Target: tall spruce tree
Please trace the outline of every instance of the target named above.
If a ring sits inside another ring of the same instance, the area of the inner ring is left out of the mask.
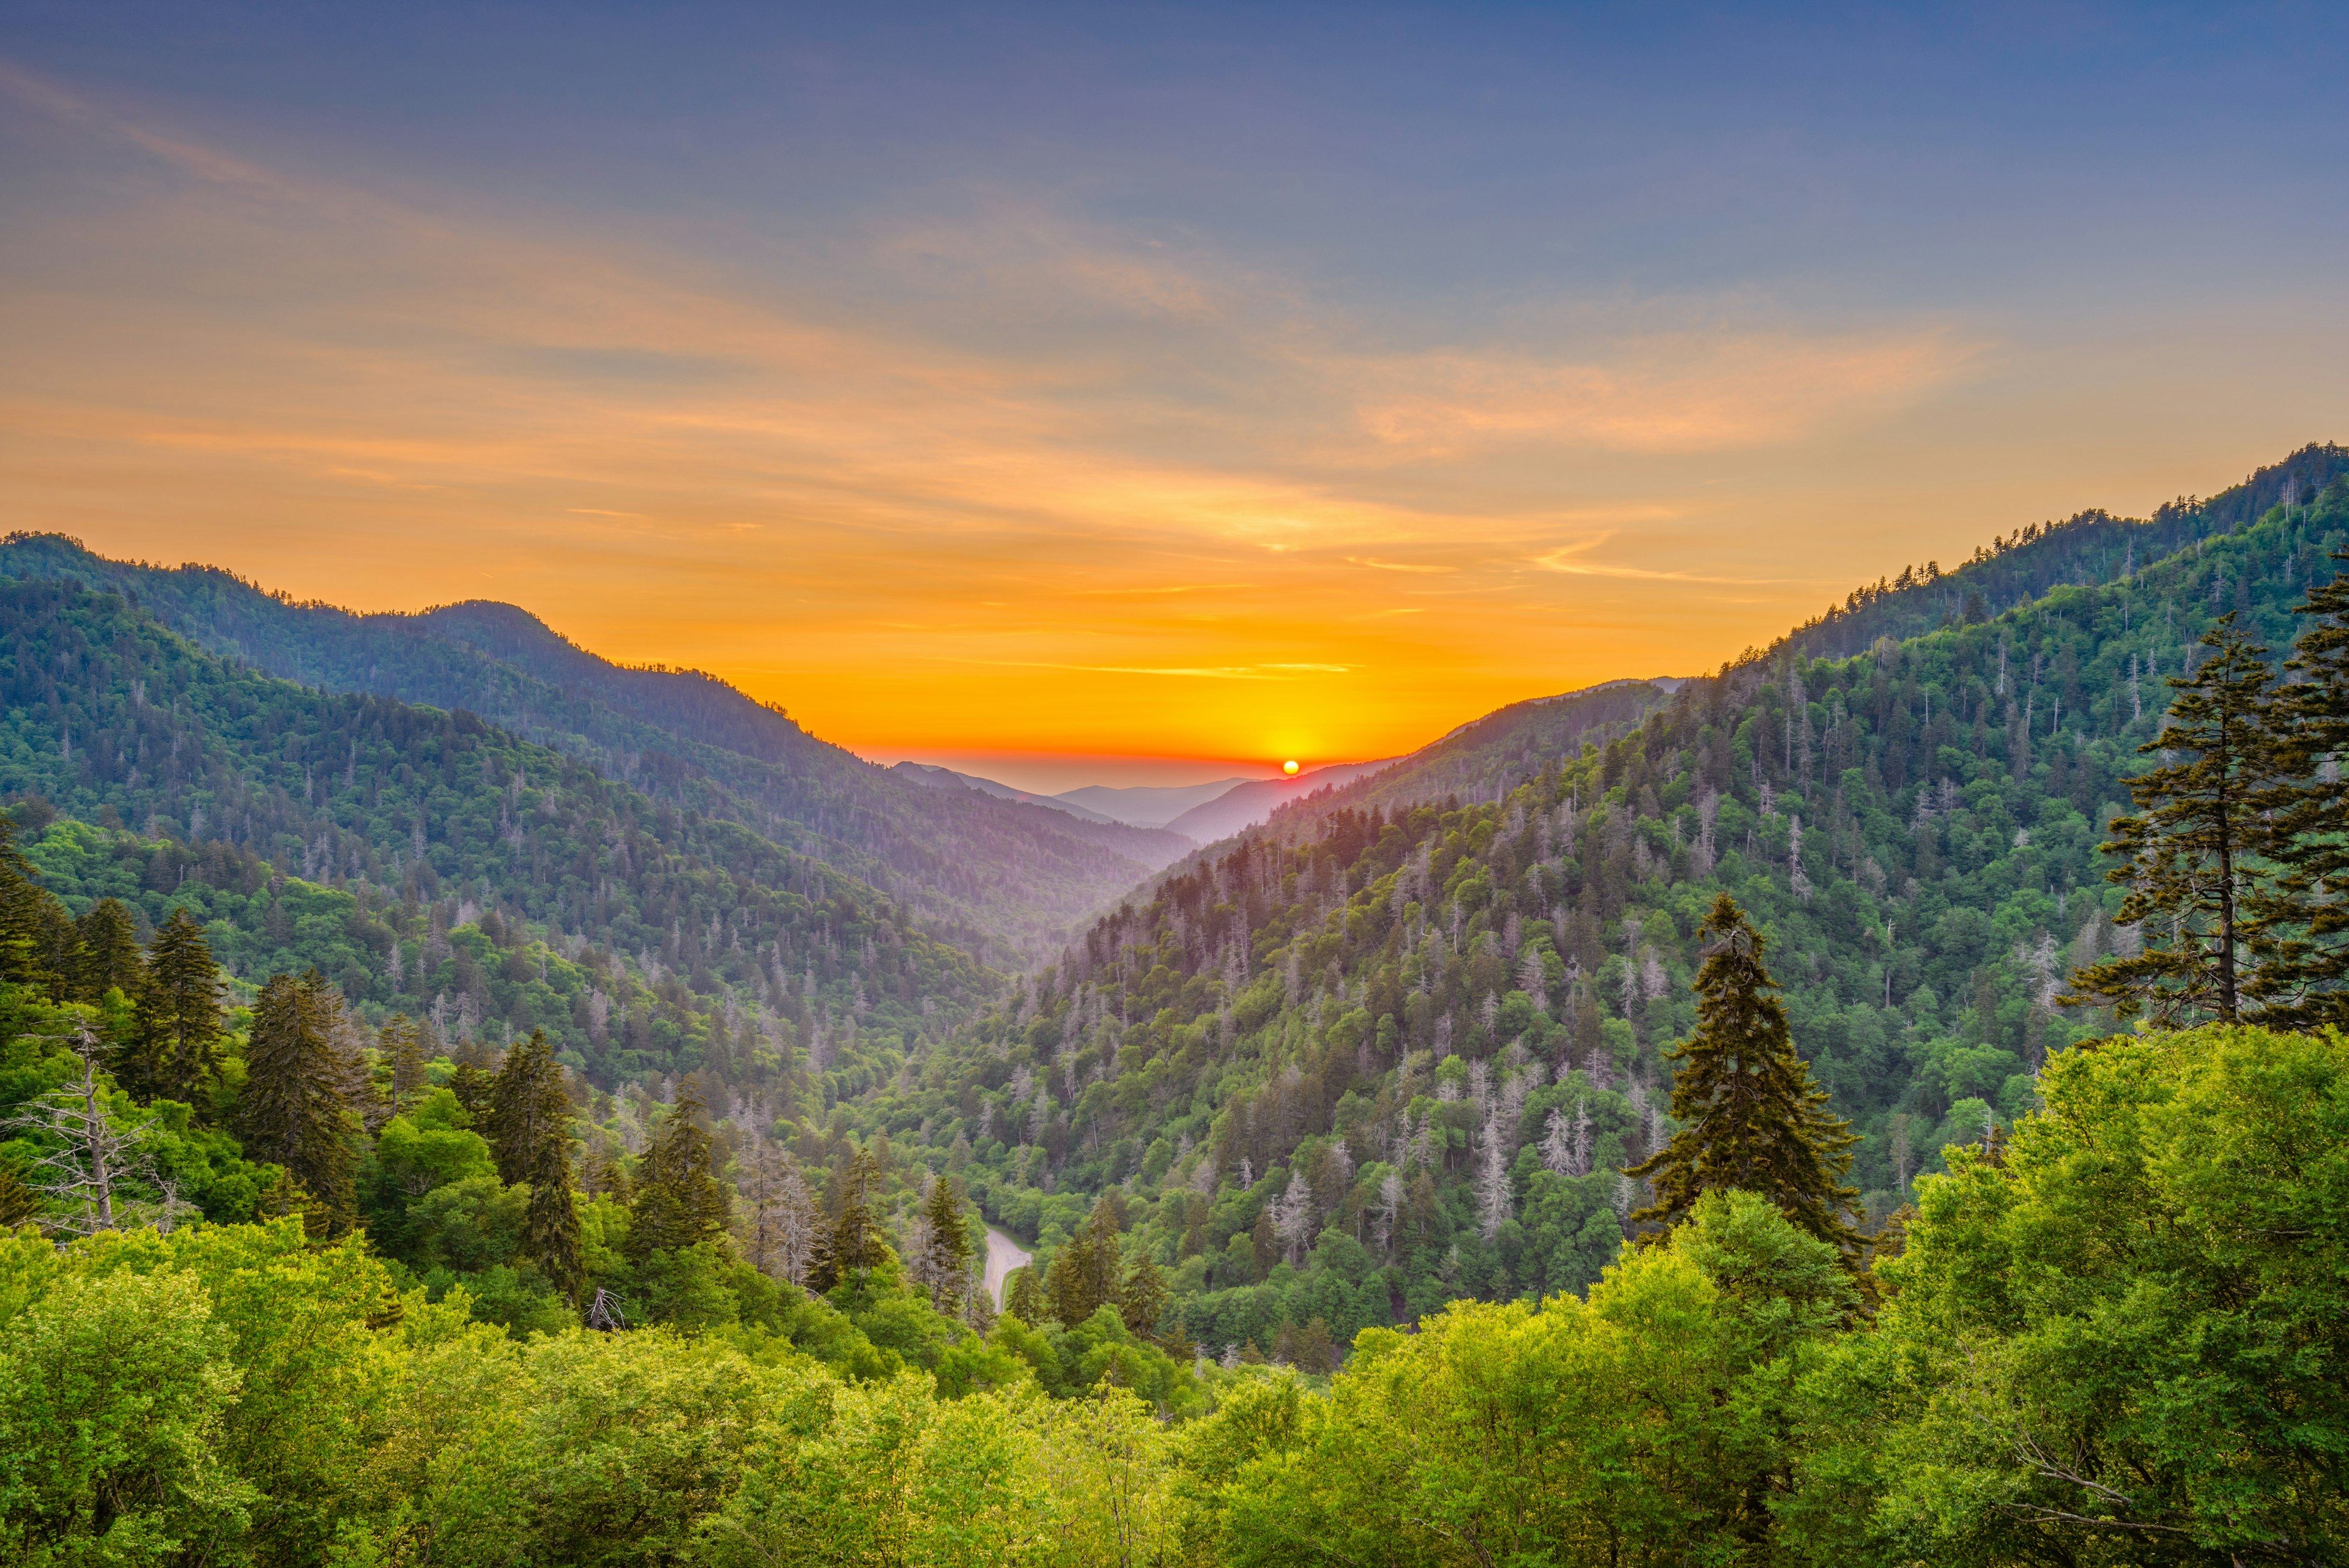
[[[571,1127],[573,1109],[559,1064],[543,1031],[509,1049],[494,1080],[487,1131],[502,1180],[527,1185],[531,1193],[519,1252],[537,1265],[566,1298],[574,1300],[583,1273],[580,1249],[580,1222],[572,1186]]]
[[[245,1055],[246,1079],[238,1107],[237,1130],[247,1158],[279,1164],[309,1196],[312,1224],[325,1236],[348,1231],[356,1211],[353,1188],[357,1118],[346,1096],[344,1064],[334,1040],[342,1008],[339,995],[314,971],[299,978],[280,973],[266,983],[257,1001]]]
[[[379,1037],[380,1050],[390,1064],[392,1109],[395,1115],[403,1113],[423,1094],[428,1085],[428,1054],[421,1023],[402,1012],[393,1014],[383,1025]]]
[[[632,1220],[627,1246],[628,1253],[638,1261],[656,1251],[673,1252],[725,1237],[728,1208],[725,1193],[715,1174],[710,1137],[702,1123],[708,1110],[696,1080],[689,1076],[680,1083],[676,1103],[659,1127],[641,1165],[632,1206]]]
[[[893,1256],[871,1209],[880,1179],[880,1158],[870,1144],[852,1156],[840,1176],[838,1208],[823,1234],[810,1268],[809,1285],[816,1293],[826,1293],[843,1283],[863,1286],[875,1271],[888,1265]]]
[[[2305,1027],[2327,1024],[2349,1028],[2349,574],[2339,573],[2313,589],[2293,613],[2310,618],[2284,667],[2292,679],[2273,692],[2277,779],[2262,805],[2270,814],[2268,853],[2279,874],[2258,901],[2255,941],[2262,965],[2260,981],[2262,1019]],[[2334,552],[2333,560],[2349,563],[2349,552]]]
[[[2163,763],[2127,782],[2139,815],[2115,819],[2103,851],[2124,858],[2106,877],[2127,889],[2116,923],[2137,929],[2141,949],[2075,971],[2066,1005],[2108,1004],[2121,1019],[2144,1013],[2161,1025],[2179,1025],[2211,1018],[2231,1022],[2256,1009],[2261,988],[2243,963],[2262,903],[2257,857],[2271,837],[2261,807],[2273,790],[2280,756],[2272,729],[2266,649],[2254,645],[2229,613],[2199,641],[2211,654],[2193,674],[2167,680],[2179,693],[2158,735],[2138,751],[2163,754]]]
[[[925,1201],[928,1253],[924,1272],[930,1278],[933,1305],[943,1312],[959,1303],[970,1287],[971,1248],[964,1223],[961,1197],[952,1176],[933,1177]]]
[[[16,843],[18,826],[14,816],[0,811],[0,981],[30,985],[46,983],[48,977],[43,961],[47,906],[56,902],[39,884],[37,873]]]
[[[117,1065],[118,1075],[137,1094],[187,1102],[204,1111],[209,1101],[204,1090],[218,1074],[223,1033],[222,980],[202,927],[184,907],[175,909],[150,942],[143,982],[136,999],[136,1023],[130,1052],[133,1061]]]
[[[116,898],[99,898],[75,922],[78,951],[77,992],[81,999],[96,1002],[110,989],[119,989],[127,997],[137,998],[146,979],[146,962],[139,949],[136,924],[129,911]]]
[[[1663,1052],[1677,1064],[1671,1110],[1681,1129],[1659,1150],[1625,1174],[1650,1179],[1655,1201],[1630,1218],[1668,1226],[1686,1218],[1706,1192],[1733,1189],[1755,1192],[1774,1203],[1799,1229],[1838,1248],[1848,1265],[1856,1265],[1863,1241],[1849,1220],[1857,1193],[1841,1183],[1856,1137],[1826,1110],[1828,1094],[1812,1084],[1807,1064],[1795,1054],[1785,1007],[1771,992],[1778,989],[1763,962],[1766,941],[1725,893],[1719,897],[1699,931],[1708,944],[1694,988],[1700,995],[1698,1028],[1690,1039]]]

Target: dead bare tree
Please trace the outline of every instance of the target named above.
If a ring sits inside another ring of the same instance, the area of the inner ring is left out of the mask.
[[[109,1116],[95,1070],[98,1044],[89,1025],[81,1024],[71,1036],[80,1067],[80,1076],[30,1101],[0,1128],[33,1136],[37,1144],[26,1185],[47,1199],[52,1212],[42,1221],[47,1229],[82,1237],[133,1224],[150,1224],[166,1231],[194,1207],[179,1199],[174,1184],[159,1177],[144,1147],[158,1120],[152,1114],[125,1124]],[[138,1185],[160,1190],[160,1201],[137,1196]]]

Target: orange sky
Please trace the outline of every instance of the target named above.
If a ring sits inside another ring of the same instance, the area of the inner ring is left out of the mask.
[[[1410,321],[1207,238],[1169,244],[1032,195],[984,191],[938,213],[870,214],[815,239],[750,232],[721,215],[663,216],[497,200],[458,181],[295,153],[264,137],[13,67],[0,82],[11,145],[48,171],[10,221],[0,292],[0,503],[12,527],[64,530],[107,554],[221,564],[270,586],[370,609],[486,597],[516,602],[603,655],[708,668],[865,755],[974,762],[1031,785],[1144,782],[1396,753],[1505,702],[1617,677],[1703,670],[1909,560],[1956,559],[1993,533],[2091,504],[2140,512],[2181,491],[2212,492],[2306,441],[2341,436],[2343,314],[2309,296],[2168,318],[2155,334],[2124,312],[2084,312],[2060,331],[2015,310],[1911,296],[1836,311],[1746,287],[1509,298]]]

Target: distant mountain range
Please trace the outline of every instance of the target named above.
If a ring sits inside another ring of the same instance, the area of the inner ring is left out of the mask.
[[[1075,924],[1190,846],[1088,811],[1024,809],[1031,799],[1001,787],[938,792],[933,780],[875,766],[810,734],[786,714],[701,671],[617,666],[568,641],[529,613],[509,604],[472,601],[413,614],[361,614],[273,592],[212,566],[165,566],[106,559],[57,534],[13,534],[0,540],[0,579],[66,580],[120,595],[192,643],[274,676],[327,692],[366,694],[473,714],[657,800],[742,825],[786,849],[814,857],[900,901],[940,936],[996,962],[1022,963],[1051,949]]]

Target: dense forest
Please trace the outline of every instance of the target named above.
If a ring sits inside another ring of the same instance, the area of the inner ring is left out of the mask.
[[[1706,676],[1522,704],[1172,866],[1025,974],[999,977],[892,898],[725,815],[646,792],[473,715],[295,685],[198,648],[124,596],[59,579],[0,582],[8,718],[0,746],[0,1552],[28,1563],[2320,1563],[2348,1551],[2338,1210],[2349,1195],[2349,977],[2337,909],[2349,477],[2291,471],[2256,514],[2235,493],[2140,524],[2101,521],[2021,539],[1975,567],[2122,553],[2014,603],[1932,576],[1868,601],[1931,624],[1827,658],[1790,640]],[[980,1276],[990,1225],[1035,1249],[996,1299]],[[2203,825],[2244,834],[2213,928]],[[2251,741],[2213,737],[2206,713],[2251,717]]]
[[[574,645],[515,607],[474,601],[416,614],[361,614],[268,593],[218,568],[192,565],[171,568],[102,559],[59,535],[17,534],[0,541],[0,577],[63,580],[122,597],[202,649],[301,686],[467,712],[561,753],[673,809],[728,819],[885,890],[935,931],[982,958],[1010,964],[1041,953],[1100,905],[1192,846],[1179,836],[1105,824],[971,794],[926,792],[809,734],[785,714],[700,671],[617,667]]]

